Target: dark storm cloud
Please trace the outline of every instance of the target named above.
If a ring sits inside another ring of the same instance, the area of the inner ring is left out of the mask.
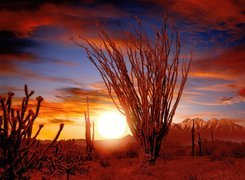
[[[88,8],[104,5],[112,5],[119,8],[125,8],[125,11],[129,11],[133,9],[129,7],[134,7],[134,9],[140,8],[145,10],[149,9],[153,6],[157,6],[150,0],[122,0],[81,0],[68,0],[70,1],[64,0],[41,0],[43,1],[35,0],[29,1],[9,0],[2,0],[1,4],[0,5],[0,9],[15,10],[25,9],[26,10],[36,10],[41,6],[45,4],[52,4],[61,5],[61,4],[74,6],[75,7],[80,6],[84,6]]]
[[[73,36],[77,32],[91,32],[91,27],[94,23],[93,19],[108,18],[123,22],[122,21],[123,19],[135,16],[142,16],[148,18],[153,16],[160,19],[163,12],[167,11],[168,15],[180,24],[181,30],[189,33],[202,32],[207,30],[211,33],[199,35],[206,39],[212,34],[216,33],[215,37],[220,36],[216,41],[220,41],[221,39],[238,40],[243,37],[245,27],[244,24],[244,14],[242,9],[243,5],[242,1],[238,1],[226,0],[228,1],[219,0],[215,1],[211,0],[185,0],[174,1],[170,0],[128,0],[124,1],[116,0],[97,0],[75,1],[65,1],[47,0],[45,1],[24,1],[21,3],[18,1],[5,1],[1,6],[2,12],[0,9],[0,29],[9,29],[19,31],[26,35],[31,33],[40,27],[47,26],[56,26],[68,28],[73,30]],[[15,11],[9,7],[18,7]],[[15,19],[14,25],[9,23]]]
[[[11,31],[5,30],[1,30],[0,33],[0,75],[13,76],[42,80],[46,81],[46,80],[50,81],[67,82],[74,82],[71,79],[62,77],[49,77],[45,75],[40,74],[30,69],[26,68],[23,64],[24,63],[33,63],[37,64],[48,63],[58,64],[68,66],[77,65],[71,62],[67,62],[63,60],[46,58],[41,58],[26,50],[26,48],[40,47],[38,43],[35,41],[28,39],[30,38],[25,38],[21,37],[18,33]]]
[[[20,54],[22,53],[24,48],[32,47],[36,47],[37,45],[38,44],[34,41],[26,38],[19,38],[17,33],[13,32],[14,31],[4,30],[0,30],[0,55],[5,54]]]
[[[0,74],[7,74],[5,75],[14,74],[18,74],[21,70],[20,64],[23,62],[35,62],[37,57],[32,53],[25,50],[27,48],[33,47],[37,47],[38,43],[32,40],[25,38],[19,37],[19,34],[10,30],[0,30],[0,70],[1,70]]]
[[[32,53],[25,50],[27,48],[33,47],[37,47],[38,43],[32,40],[25,38],[23,38],[19,37],[18,33],[12,31],[6,30],[0,30],[0,68],[1,70],[6,72],[10,71],[11,72],[15,72],[17,71],[17,67],[15,66],[19,66],[15,63],[26,62],[35,62],[36,56]]]
[[[25,63],[33,63],[37,65],[39,64],[48,63],[56,65],[71,66],[76,66],[80,64],[69,61],[67,61],[60,59],[41,57],[34,54],[29,50],[25,49],[36,48],[40,48],[41,46],[39,43],[26,37],[22,37],[19,33],[9,30],[0,30],[0,75],[13,76],[36,79],[41,80],[47,81],[62,82],[68,82],[68,83],[72,82],[74,83],[72,79],[67,78],[63,77],[55,77],[57,76],[50,77],[43,74],[38,73],[32,70],[25,67]]]
[[[48,26],[56,26],[66,28],[75,32],[90,32],[92,27],[95,23],[94,19],[108,18],[120,21],[124,18],[127,18],[136,15],[153,15],[157,16],[161,12],[160,8],[152,3],[143,1],[131,1],[127,0],[127,1],[71,1],[58,1],[45,1],[41,3],[37,3],[37,1],[25,3],[31,5],[24,5],[20,3],[16,3],[16,6],[19,6],[18,10],[9,8],[0,8],[0,29],[13,30],[27,36],[31,36],[38,28]],[[9,3],[6,3],[1,5],[4,7],[11,7],[14,3],[7,4]],[[32,6],[37,7],[36,9],[31,8]]]

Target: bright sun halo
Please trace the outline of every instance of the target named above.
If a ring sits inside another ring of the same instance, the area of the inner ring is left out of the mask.
[[[124,116],[117,112],[105,112],[107,113],[103,113],[98,120],[98,122],[97,126],[99,134],[105,138],[110,139],[116,139],[122,137],[122,136],[125,132],[127,125]]]

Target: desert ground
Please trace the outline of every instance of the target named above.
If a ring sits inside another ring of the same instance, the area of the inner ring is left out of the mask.
[[[190,145],[184,145],[175,143],[171,140],[164,143],[159,157],[157,160],[155,165],[148,165],[142,164],[142,156],[140,152],[139,147],[131,136],[129,136],[119,140],[112,140],[96,141],[95,144],[97,148],[96,152],[94,152],[92,161],[84,160],[83,167],[85,171],[80,171],[76,170],[69,175],[68,179],[90,179],[95,180],[99,179],[103,180],[126,179],[138,180],[153,179],[151,180],[166,179],[170,180],[173,179],[193,179],[191,180],[200,179],[216,179],[233,180],[245,179],[245,165],[244,161],[245,149],[245,145],[243,142],[239,143],[218,140],[213,142],[207,141],[203,142],[202,157],[199,156],[199,150],[197,145],[195,157],[191,157],[191,149]],[[57,170],[52,172],[54,173],[35,171],[31,172],[31,179],[67,179],[66,172]],[[69,140],[60,142],[69,146],[73,151],[73,153],[85,153],[85,142],[82,140]],[[62,155],[64,156],[73,157],[74,156],[70,150],[67,150],[71,152]],[[70,160],[70,167],[74,166],[72,162]],[[66,164],[67,168],[69,164]]]
[[[155,166],[143,167],[145,166],[140,166],[140,162],[138,158],[125,158],[121,159],[115,158],[109,158],[105,160],[107,165],[102,165],[102,162],[98,160],[96,161],[88,162],[89,172],[85,174],[81,174],[71,175],[70,179],[94,179],[109,180],[118,179],[122,180],[126,179],[139,180],[150,179],[154,180],[163,179],[171,179],[175,180],[180,179],[204,179],[208,180],[210,179],[237,180],[245,178],[245,171],[244,158],[240,159],[234,158],[226,158],[222,160],[213,160],[209,157],[196,157],[184,156],[166,160],[161,158],[157,161]],[[61,175],[49,176],[38,173],[34,173],[31,179],[66,179],[66,175]]]

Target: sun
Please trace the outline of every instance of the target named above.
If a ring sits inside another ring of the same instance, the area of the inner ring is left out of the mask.
[[[125,118],[125,117],[118,112],[106,112],[102,114],[98,120],[97,127],[97,129],[100,135],[105,138],[108,139],[115,139],[120,138],[124,135],[126,131],[127,125]]]

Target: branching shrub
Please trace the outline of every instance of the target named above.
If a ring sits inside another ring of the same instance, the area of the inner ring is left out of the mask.
[[[104,156],[100,157],[100,158],[99,162],[101,166],[101,167],[105,168],[110,166],[110,162],[108,157]]]
[[[210,155],[212,160],[223,160],[227,158],[244,158],[245,156],[245,143],[239,143],[227,141],[221,141],[217,140],[212,142],[210,141],[204,141],[203,147],[203,151],[204,155]]]
[[[41,149],[39,141],[36,139],[44,125],[39,125],[39,129],[37,131],[34,135],[32,134],[34,122],[38,115],[43,98],[40,96],[36,97],[37,104],[36,111],[28,110],[29,101],[30,97],[34,94],[34,91],[29,92],[26,84],[24,89],[25,93],[25,96],[22,101],[21,108],[17,109],[12,108],[12,99],[14,95],[14,92],[9,92],[7,98],[0,96],[0,104],[1,106],[0,111],[2,114],[0,117],[0,166],[3,170],[0,175],[4,179],[19,179],[23,178],[28,170],[36,168],[40,168],[43,160],[47,151],[57,140],[63,128],[63,124],[60,125],[60,128],[56,136],[50,145],[45,149]]]
[[[82,174],[87,174],[89,170],[89,166],[85,164],[86,155],[84,155],[80,147],[79,147],[75,144],[75,140],[66,140],[68,141],[61,140],[54,148],[53,146],[53,151],[48,153],[49,155],[46,161],[46,168],[43,169],[43,172],[48,175],[62,175],[66,174],[67,179],[69,179],[71,174],[72,175],[76,175],[77,173]]]

